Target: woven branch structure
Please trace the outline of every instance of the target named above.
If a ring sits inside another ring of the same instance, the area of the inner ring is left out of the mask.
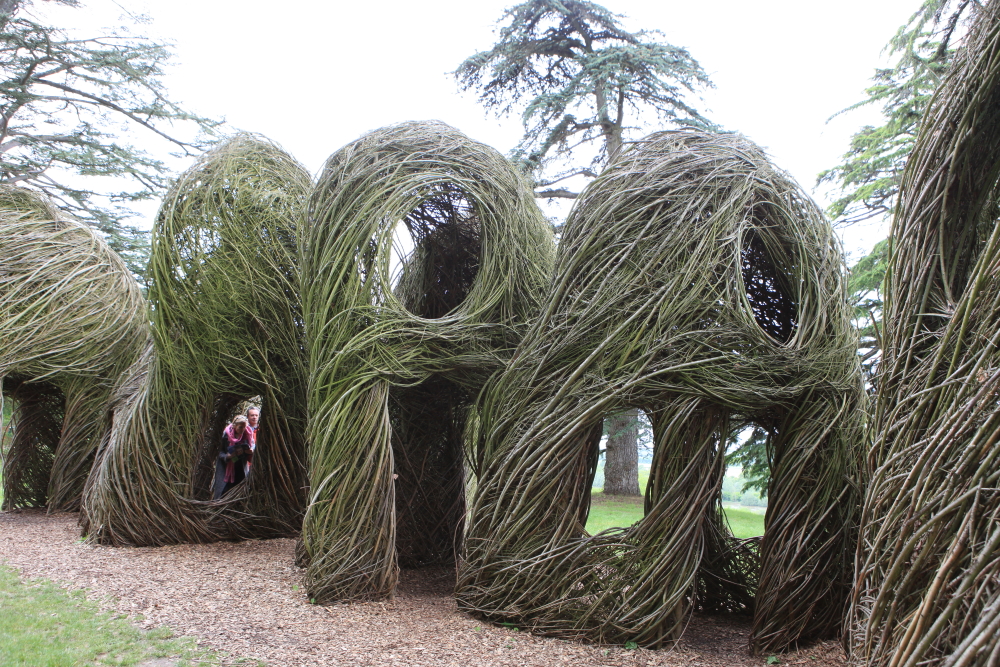
[[[454,561],[466,508],[462,437],[473,415],[473,400],[488,377],[503,367],[538,308],[550,279],[554,253],[553,233],[534,202],[531,188],[500,153],[439,122],[412,122],[378,130],[342,148],[328,159],[309,204],[309,228],[302,263],[303,306],[310,373],[308,391],[310,496],[302,533],[301,562],[307,564],[306,589],[318,602],[383,598],[393,595],[400,563],[415,565]],[[393,237],[410,236],[412,254],[394,259]]]
[[[154,226],[149,289],[153,344],[122,380],[116,394],[113,429],[100,451],[84,495],[84,528],[92,540],[108,544],[156,545],[234,538],[288,536],[298,533],[305,500],[305,381],[303,326],[299,299],[298,228],[312,182],[305,169],[275,145],[253,135],[238,135],[203,156],[166,194]],[[251,476],[219,501],[210,499],[222,429],[240,404],[254,396],[262,396],[263,410]]]
[[[65,252],[10,273],[6,258],[31,247],[16,235],[40,228],[46,244],[70,230],[90,240],[76,248],[92,262],[110,252],[83,227],[62,220],[42,202],[11,190],[0,237],[0,334],[10,330],[23,349],[0,357],[4,389],[15,398],[17,426],[8,461],[11,503],[36,506],[83,493],[81,521],[91,540],[114,545],[149,545],[302,534],[298,552],[310,597],[319,602],[391,598],[401,566],[459,563],[459,607],[480,616],[560,637],[659,646],[676,642],[693,610],[754,614],[753,650],[775,650],[838,631],[851,577],[849,556],[856,539],[864,400],[838,245],[818,208],[758,148],[739,136],[660,132],[629,148],[587,189],[572,211],[558,252],[529,185],[501,154],[438,122],[413,122],[374,131],[331,155],[314,187],[301,165],[265,139],[241,134],[208,153],[169,190],[154,225],[148,309],[120,261],[92,277]],[[643,409],[652,420],[655,445],[644,519],[631,528],[585,533],[603,418],[626,409]],[[749,423],[766,429],[772,474],[764,538],[737,541],[728,530],[720,502],[726,442]],[[251,475],[221,500],[210,499],[220,431],[238,407],[259,395],[264,411]],[[31,299],[16,291],[51,268],[56,289],[72,289],[72,300],[33,287]],[[60,456],[74,459],[58,484],[49,470]]]
[[[849,625],[849,645],[854,659],[867,665],[905,667],[920,665],[1000,665],[1000,308],[1000,208],[998,204],[1000,165],[1000,3],[990,2],[981,10],[952,69],[927,109],[920,134],[904,173],[898,211],[894,220],[886,292],[882,360],[873,425],[874,445],[868,463],[873,475],[865,499]]]
[[[119,257],[87,226],[65,217],[47,201],[26,190],[7,186],[0,188],[0,381],[4,398],[13,400],[12,429],[0,428],[12,436],[3,457],[4,509],[47,506],[51,510],[76,509],[98,444],[108,427],[107,404],[117,377],[135,360],[148,340],[145,303],[139,287]]]
[[[507,367],[484,387],[470,435],[477,485],[467,525],[457,589],[459,608],[484,618],[559,637],[659,646],[677,641],[693,609],[754,613],[752,647],[757,651],[782,649],[809,638],[837,633],[851,579],[850,556],[855,537],[864,398],[845,293],[841,251],[830,226],[810,199],[755,146],[739,136],[669,131],[655,134],[625,150],[585,191],[569,215],[558,250],[553,288]],[[629,408],[643,409],[651,418],[655,444],[643,519],[634,526],[589,536],[584,529],[604,416]],[[720,503],[726,441],[735,427],[752,422],[768,430],[772,472],[765,534],[761,542],[735,540],[727,528]]]

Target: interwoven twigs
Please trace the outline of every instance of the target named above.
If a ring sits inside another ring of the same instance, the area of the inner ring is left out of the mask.
[[[0,378],[4,378],[4,392],[12,391],[15,405],[14,434],[10,451],[4,455],[4,507],[47,506],[52,510],[77,508],[97,444],[108,426],[107,401],[117,376],[135,359],[147,340],[146,308],[140,289],[120,258],[87,226],[64,218],[48,202],[26,190],[4,186],[0,191]]]
[[[50,473],[59,441],[62,422],[64,398],[62,392],[49,383],[30,383],[5,380],[3,390],[7,398],[13,401],[12,421],[14,428],[9,448],[4,454],[3,468],[4,496],[4,509],[23,507],[43,507],[47,504]]]
[[[472,402],[467,391],[446,379],[438,377],[424,382],[417,387],[394,387],[390,392],[390,417],[394,466],[398,474],[395,485],[397,517],[395,543],[400,566],[409,567],[431,564],[454,563],[456,557],[454,539],[460,535],[465,511],[464,443],[463,439],[466,416]]]
[[[876,439],[869,461],[874,476],[866,493],[849,624],[849,646],[855,659],[866,664],[905,667],[920,665],[1000,665],[1000,411],[997,406],[1000,389],[1000,230],[997,201],[1000,166],[1000,3],[985,2],[951,71],[930,104],[903,178],[899,208],[893,223],[891,256],[887,278],[883,363],[879,376],[876,414],[871,427]]]
[[[177,181],[165,197],[154,228],[149,290],[154,345],[125,377],[119,389],[113,429],[99,456],[85,493],[85,528],[93,539],[108,544],[148,545],[295,534],[299,529],[304,503],[305,380],[302,318],[299,303],[298,226],[310,185],[309,176],[300,165],[275,145],[252,135],[237,135],[207,154]],[[211,477],[223,427],[237,405],[254,395],[263,397],[263,411],[252,475],[220,501],[211,501]]]
[[[303,556],[308,565],[306,587],[317,601],[381,598],[392,595],[397,577],[396,524],[402,520],[414,523],[401,528],[403,558],[415,563],[439,560],[452,551],[464,504],[464,481],[456,456],[456,435],[464,430],[469,403],[487,377],[502,367],[537,308],[550,275],[554,250],[551,232],[533,200],[531,189],[499,153],[438,122],[406,123],[373,132],[338,151],[327,161],[309,206],[309,230],[303,254],[303,302],[309,358],[309,425],[311,494],[303,528]],[[394,290],[390,274],[392,233],[404,226],[414,238],[415,250]],[[417,504],[396,515],[396,490],[407,501]],[[439,400],[424,400],[422,391],[440,386]]]
[[[657,646],[677,640],[701,590],[705,609],[745,610],[752,603],[757,564],[755,548],[725,534],[718,503],[730,418],[760,423],[769,429],[774,463],[766,532],[760,547],[760,567],[752,645],[755,650],[779,650],[806,638],[836,633],[850,577],[849,552],[855,534],[863,395],[846,300],[840,249],[818,208],[753,145],[738,136],[684,132],[655,134],[629,149],[589,186],[570,214],[558,254],[553,289],[507,368],[490,381],[478,399],[474,446],[479,460],[477,490],[469,518],[457,593],[462,610],[556,636]],[[656,444],[644,519],[633,527],[589,536],[584,533],[596,443],[593,434],[603,416],[632,406],[650,413]]]

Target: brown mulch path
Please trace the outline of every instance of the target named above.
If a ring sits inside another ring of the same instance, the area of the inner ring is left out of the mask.
[[[403,571],[397,598],[387,602],[311,606],[300,586],[301,570],[293,565],[293,540],[286,539],[145,548],[116,548],[87,545],[80,540],[76,514],[45,515],[42,511],[0,512],[0,561],[21,570],[25,577],[45,577],[75,588],[85,588],[117,611],[131,615],[141,627],[167,625],[179,634],[194,636],[203,645],[238,656],[263,660],[273,667],[302,667],[323,665],[534,666],[574,665],[641,666],[668,665],[761,667],[766,661],[750,657],[745,648],[749,626],[732,619],[695,617],[680,647],[672,650],[626,650],[538,637],[485,623],[458,611],[450,594],[454,575],[446,570]],[[837,667],[846,664],[838,643],[825,642],[781,657],[781,663]]]

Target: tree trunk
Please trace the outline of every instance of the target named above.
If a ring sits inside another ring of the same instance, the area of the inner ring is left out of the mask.
[[[604,472],[604,495],[640,496],[638,478],[638,413],[637,408],[606,418],[608,436]]]

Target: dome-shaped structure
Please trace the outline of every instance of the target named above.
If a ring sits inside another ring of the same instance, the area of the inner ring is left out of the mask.
[[[94,453],[108,427],[107,404],[118,375],[135,360],[148,341],[147,311],[140,287],[123,262],[91,228],[61,214],[50,202],[27,190],[0,186],[0,373],[3,397],[13,401],[11,440],[4,456],[3,509],[46,506],[51,510],[77,509]]]
[[[829,224],[810,199],[755,146],[741,137],[684,131],[654,134],[628,148],[581,194],[568,218],[558,252],[553,287],[508,367],[482,391],[475,439],[477,488],[467,528],[457,592],[460,608],[486,618],[561,637],[658,646],[678,640],[692,609],[754,613],[753,647],[777,651],[806,638],[836,633],[849,581],[858,492],[855,485],[864,401],[846,297],[842,255]],[[585,530],[603,417],[632,407],[644,410],[651,418],[655,444],[643,519],[632,527],[588,535]],[[772,461],[766,532],[759,546],[732,538],[719,504],[726,446],[735,427],[752,422],[767,430]]]

